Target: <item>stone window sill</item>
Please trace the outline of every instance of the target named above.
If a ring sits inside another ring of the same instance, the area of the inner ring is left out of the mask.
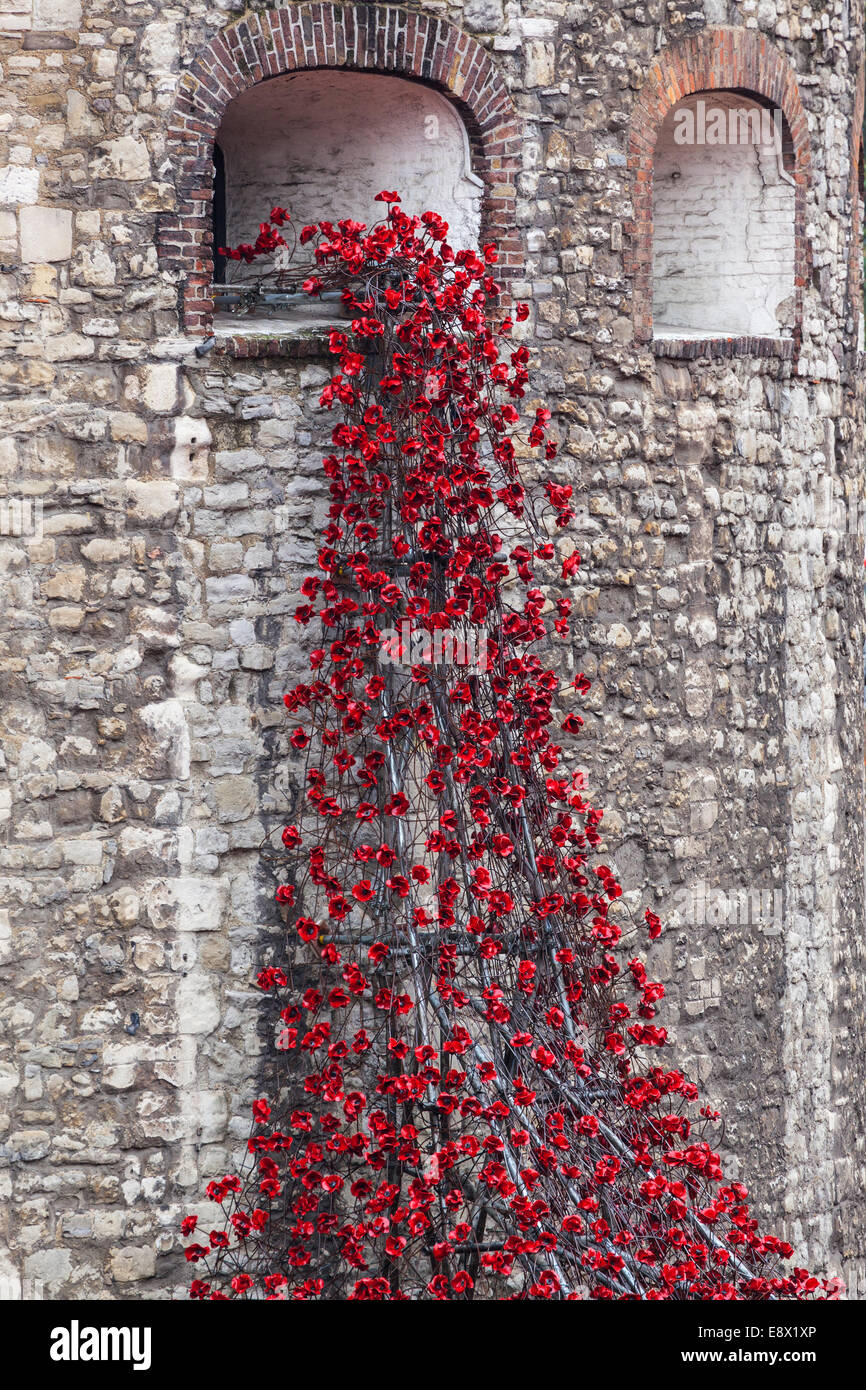
[[[706,337],[676,336],[655,336],[652,341],[652,351],[656,357],[692,360],[699,358],[721,359],[750,356],[755,357],[773,357],[792,361],[795,355],[795,341],[791,338],[740,335],[736,336],[710,336]]]
[[[310,315],[276,318],[218,314],[213,324],[211,349],[216,356],[247,359],[271,357],[297,359],[329,356],[328,335],[332,328],[346,329],[346,320],[336,313],[332,318]],[[670,335],[652,338],[651,348],[655,357],[685,360],[704,358],[716,360],[750,356],[793,360],[795,353],[794,339],[747,335],[700,337]]]
[[[272,358],[301,359],[319,357],[330,357],[327,329],[319,328],[282,333],[276,328],[262,331],[259,327],[252,333],[239,325],[237,331],[230,334],[214,335],[212,349],[214,356],[245,359],[258,358]]]
[[[331,313],[297,311],[290,314],[271,315],[217,313],[214,317],[211,335],[213,339],[212,350],[215,355],[242,358],[278,357],[295,359],[328,355],[328,335],[332,328],[347,328],[339,306]]]

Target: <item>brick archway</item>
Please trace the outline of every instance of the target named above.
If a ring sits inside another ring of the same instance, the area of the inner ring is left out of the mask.
[[[634,216],[626,268],[633,278],[633,318],[636,342],[652,342],[653,174],[654,151],[665,116],[682,98],[695,93],[737,89],[769,101],[782,110],[793,149],[795,192],[795,341],[799,339],[802,321],[802,296],[808,273],[809,259],[805,232],[807,191],[810,167],[808,127],[795,76],[784,55],[767,38],[754,30],[723,28],[709,30],[662,50],[649,70],[635,107],[629,134],[628,161],[633,180]]]
[[[211,217],[212,193],[212,149],[228,101],[255,84],[291,71],[315,68],[376,72],[421,81],[436,88],[455,105],[469,135],[474,171],[483,179],[482,233],[500,247],[500,280],[505,290],[521,264],[523,250],[515,228],[515,187],[521,128],[502,75],[483,48],[466,33],[441,19],[389,5],[300,3],[249,14],[221,31],[197,56],[180,83],[168,131],[167,152],[174,166],[178,197],[176,212],[161,217],[156,244],[161,267],[180,272],[182,325],[189,333],[204,334],[209,330],[214,306],[208,292],[213,276]]]

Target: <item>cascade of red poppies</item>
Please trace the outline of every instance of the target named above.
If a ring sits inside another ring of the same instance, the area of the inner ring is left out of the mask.
[[[282,833],[284,882],[276,892],[289,930],[286,959],[257,977],[276,1009],[274,1095],[255,1101],[246,1163],[206,1189],[227,1214],[223,1226],[186,1247],[190,1262],[206,1262],[190,1289],[195,1298],[410,1299],[746,1299],[835,1297],[839,1282],[784,1269],[791,1247],[756,1230],[742,1184],[725,1182],[709,1137],[716,1117],[682,1073],[664,1063],[665,1030],[653,1020],[664,990],[634,954],[634,937],[662,930],[652,911],[630,925],[613,871],[595,860],[601,819],[556,740],[576,735],[588,679],[570,669],[570,599],[556,592],[581,563],[566,535],[572,487],[551,478],[538,493],[523,486],[517,464],[535,455],[556,468],[548,409],[534,406],[520,433],[529,349],[511,341],[515,323],[498,310],[494,247],[454,253],[439,215],[407,216],[394,193],[381,193],[388,215],[372,229],[348,220],[303,229],[316,266],[303,285],[310,295],[339,280],[351,322],[328,334],[336,370],[320,399],[338,415],[324,469],[332,500],[315,573],[304,581],[296,622],[314,634],[308,679],[285,695],[300,807]],[[227,253],[248,262],[280,245],[287,212],[275,207],[255,243]]]

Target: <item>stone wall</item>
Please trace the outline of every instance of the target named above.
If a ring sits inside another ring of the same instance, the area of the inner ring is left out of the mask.
[[[372,6],[338,7],[341,43],[352,24],[354,61],[369,71],[392,33],[412,34],[409,76],[438,82],[466,123],[489,231],[499,217],[514,294],[529,299],[537,387],[553,404],[562,447],[555,474],[578,488],[581,632],[563,658],[595,680],[581,755],[606,806],[610,856],[636,899],[669,910],[653,968],[667,983],[674,1060],[691,1067],[726,1115],[725,1152],[756,1193],[759,1215],[796,1241],[798,1257],[862,1280],[863,855],[862,614],[862,359],[856,355],[859,277],[852,168],[863,5],[708,1],[697,5],[468,1],[388,13]],[[315,338],[276,340],[249,324],[234,340],[208,345],[206,207],[210,169],[180,164],[177,109],[197,60],[242,13],[226,5],[7,0],[0,10],[0,460],[8,500],[29,504],[29,534],[0,536],[4,769],[0,931],[3,1279],[29,1296],[168,1297],[187,1281],[177,1223],[246,1137],[245,1105],[262,1083],[262,1028],[252,982],[257,961],[280,940],[262,842],[292,804],[280,698],[301,658],[289,618],[322,515],[317,448],[329,425],[316,403],[326,367]],[[759,356],[744,343],[650,343],[645,169],[635,150],[660,54],[699,53],[726,24],[730,53],[757,53],[755,75],[787,71],[805,115],[797,127],[799,321],[786,350]],[[331,6],[295,5],[276,13],[307,65],[335,22]],[[275,33],[274,13],[257,4],[223,47],[256,71],[254,34]]]

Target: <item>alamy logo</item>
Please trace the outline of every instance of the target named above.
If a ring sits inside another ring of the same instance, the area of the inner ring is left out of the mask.
[[[692,107],[681,107],[674,113],[674,140],[677,145],[768,145],[782,150],[782,114],[779,108],[768,109],[756,106],[740,107],[723,105],[709,106],[702,98]]]
[[[44,1296],[44,1281],[29,1276],[21,1277],[16,1274],[0,1276],[0,1302],[9,1301],[23,1301],[42,1300]]]
[[[148,1370],[151,1365],[151,1329],[147,1327],[80,1327],[78,1320],[73,1320],[69,1327],[55,1327],[51,1334],[50,1356],[53,1361],[62,1362],[79,1361],[132,1362],[134,1370]]]
[[[26,538],[31,541],[40,541],[43,535],[43,504],[41,498],[2,497],[0,501],[0,537]]]
[[[866,534],[866,501],[855,493],[841,494],[839,485],[832,477],[824,476],[816,481],[808,495],[800,501],[806,509],[802,524],[806,527],[815,527],[827,535],[836,537],[851,536],[861,540]]]
[[[379,658],[380,663],[410,667],[422,665],[448,665],[465,668],[467,674],[483,674],[488,671],[488,638],[486,628],[473,626],[462,631],[416,628],[409,619],[403,619],[398,629],[382,628]]]
[[[731,890],[708,886],[704,881],[678,889],[675,894],[675,907],[682,926],[751,926],[766,933],[781,928],[783,920],[783,888],[742,887]]]

